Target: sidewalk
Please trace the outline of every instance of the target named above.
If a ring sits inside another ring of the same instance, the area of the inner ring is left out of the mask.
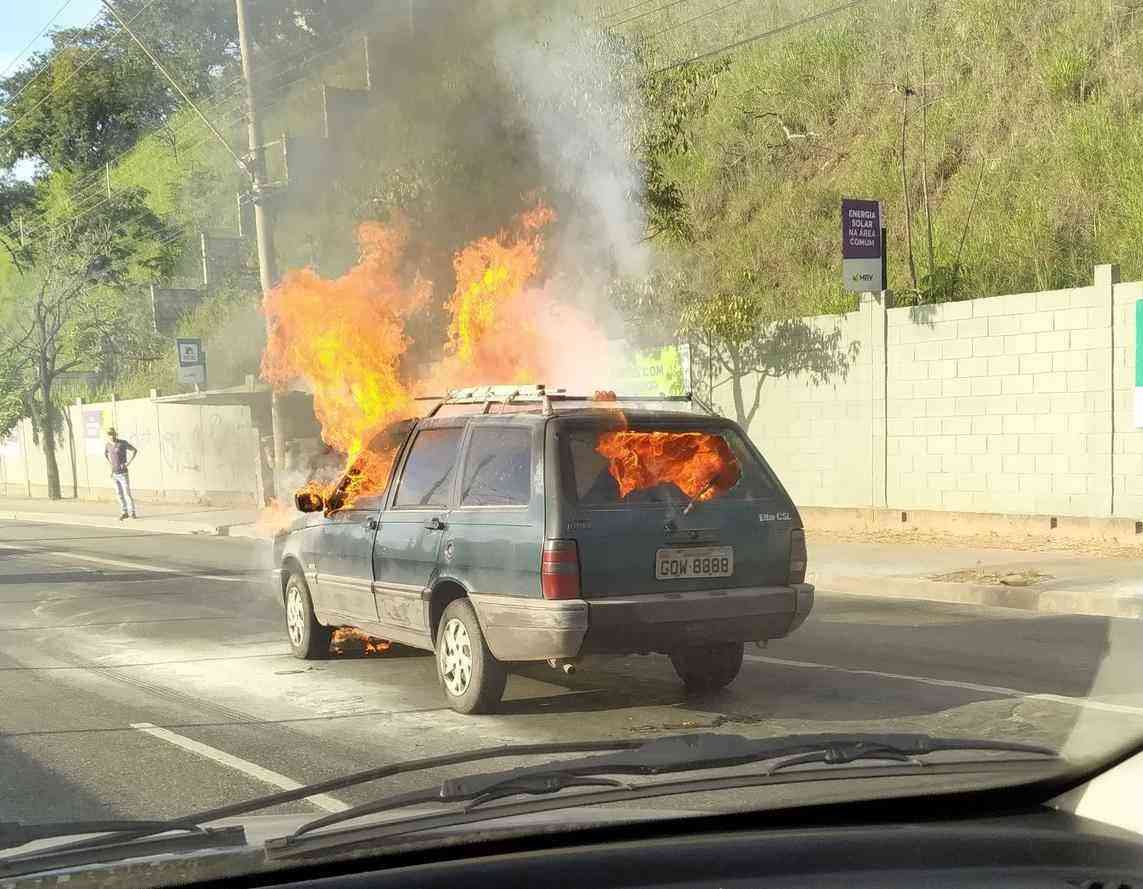
[[[1004,607],[1047,613],[1143,618],[1143,550],[1101,545],[1099,541],[1069,543],[1031,538],[1004,541],[1012,548],[1001,548],[998,540],[990,546],[951,535],[918,534],[914,540],[884,542],[890,535],[875,531],[844,535],[810,531],[808,535],[809,565],[807,579],[823,591]]]
[[[968,537],[933,532],[897,533],[876,529],[842,532],[812,530],[808,531],[809,569],[807,580],[827,592],[1005,607],[1044,613],[1075,614],[1143,618],[1143,546],[1130,547],[1098,541],[1061,541],[1042,536]],[[0,521],[40,522],[154,532],[245,537],[261,537],[255,525],[258,510],[167,504],[140,504],[141,519],[119,521],[117,504],[110,502],[0,498]]]
[[[234,536],[253,536],[253,524],[258,516],[255,509],[209,507],[191,504],[166,504],[138,503],[139,518],[120,521],[118,504],[112,501],[62,500],[0,498],[0,521],[37,522],[169,533],[227,536],[232,530],[239,532]]]

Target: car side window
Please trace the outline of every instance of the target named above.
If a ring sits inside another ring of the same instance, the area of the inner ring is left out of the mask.
[[[434,429],[426,429],[419,432],[413,442],[395,493],[394,508],[438,507],[447,505],[462,429],[455,427]]]
[[[460,506],[505,506],[528,505],[531,493],[531,449],[532,435],[530,430],[500,427],[474,428],[470,438],[461,490]]]

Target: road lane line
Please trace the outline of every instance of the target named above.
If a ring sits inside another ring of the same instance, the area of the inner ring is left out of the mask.
[[[53,556],[120,568],[227,582],[256,582],[262,579],[258,576],[247,576],[239,577],[224,575],[209,574],[142,563],[123,561],[88,555],[53,550],[35,549],[30,553],[25,547],[16,547],[0,544],[0,550],[21,550],[27,555]],[[265,572],[268,576],[270,571]]]
[[[173,745],[240,772],[255,780],[262,782],[286,791],[296,790],[304,786],[292,779],[263,767],[187,737],[149,723],[132,723],[132,728],[167,742]],[[327,794],[317,794],[306,798],[311,803],[327,812],[334,813],[346,811],[349,805]]]
[[[862,669],[850,668],[833,665],[746,654],[744,658],[750,661],[798,668],[815,669],[910,682],[940,687],[948,687],[1004,697],[1016,697],[1050,702],[1108,712],[1137,716],[1143,716],[1143,707],[1124,705],[1050,693],[1035,693],[1004,687],[953,680],[948,680]]]

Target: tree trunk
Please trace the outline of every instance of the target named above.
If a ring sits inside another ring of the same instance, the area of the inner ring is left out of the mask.
[[[745,406],[742,382],[743,376],[739,354],[735,346],[728,345],[728,353],[730,360],[728,369],[731,379],[732,393],[737,421],[746,431],[749,420]]]
[[[52,376],[45,361],[41,360],[40,386],[42,398],[41,446],[44,452],[48,497],[52,500],[58,500],[62,497],[59,468],[56,456],[56,432],[52,406],[52,389],[51,382]]]
[[[56,457],[56,436],[50,404],[44,406],[42,418],[41,433],[41,445],[44,453],[49,500],[59,500],[62,496],[59,469]]]

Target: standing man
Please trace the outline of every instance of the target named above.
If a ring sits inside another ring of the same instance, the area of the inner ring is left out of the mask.
[[[105,457],[110,465],[112,477],[122,510],[120,520],[136,517],[136,511],[130,488],[128,467],[137,453],[137,449],[125,440],[118,438],[116,428],[107,428],[107,442],[105,446]]]

